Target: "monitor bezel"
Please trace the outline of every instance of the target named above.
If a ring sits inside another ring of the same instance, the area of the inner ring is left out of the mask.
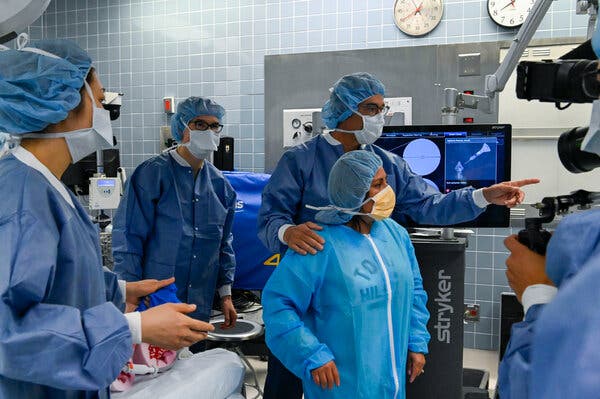
[[[417,133],[432,132],[455,132],[466,131],[468,136],[468,132],[491,132],[494,130],[503,130],[505,142],[505,154],[504,173],[505,181],[511,181],[512,143],[512,125],[508,124],[472,124],[450,125],[434,124],[436,125],[413,125],[391,126],[384,126],[381,138],[385,138],[386,133],[391,133],[404,132],[408,133],[413,132]],[[446,227],[503,228],[510,227],[510,211],[507,207],[503,213],[504,215],[502,223],[493,223],[496,221],[488,219],[491,217],[477,218],[473,220],[457,224],[438,226],[441,227]],[[439,227],[426,224],[414,223],[408,223],[406,227]],[[489,205],[496,207],[495,205]]]

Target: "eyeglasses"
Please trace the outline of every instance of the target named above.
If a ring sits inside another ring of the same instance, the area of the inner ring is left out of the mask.
[[[205,131],[209,129],[215,133],[220,133],[223,129],[224,126],[222,124],[216,123],[209,124],[206,122],[202,120],[196,120],[198,121],[193,121],[189,122],[188,127],[189,125],[190,129],[195,130]]]
[[[374,116],[379,114],[380,113],[386,114],[389,110],[389,106],[385,105],[380,107],[376,104],[372,103],[368,103],[366,104],[362,104],[358,106],[360,113],[367,116]]]

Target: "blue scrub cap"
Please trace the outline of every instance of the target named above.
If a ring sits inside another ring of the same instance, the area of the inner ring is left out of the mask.
[[[194,118],[203,115],[209,115],[217,117],[221,121],[225,114],[225,110],[222,106],[210,99],[199,97],[190,97],[179,104],[177,108],[177,113],[171,117],[171,132],[176,141],[181,141],[185,127],[184,125]]]
[[[371,186],[372,181],[379,168],[382,167],[382,161],[379,156],[370,151],[362,150],[355,150],[344,154],[337,160],[331,170],[328,181],[328,194],[331,205],[338,208],[351,209],[357,212],[365,200],[365,198]],[[329,209],[318,212],[316,216],[316,221],[328,224],[343,224],[349,221],[354,215],[343,212],[338,209]]]
[[[339,123],[345,120],[358,110],[358,104],[368,98],[378,94],[385,96],[385,87],[382,82],[369,73],[363,72],[346,75],[339,79],[330,90],[331,92],[329,99],[322,108],[322,118],[328,128],[333,129],[337,127]]]
[[[41,131],[49,125],[60,122],[67,118],[69,112],[78,106],[81,101],[80,91],[93,62],[88,54],[74,42],[69,40],[40,40],[21,50],[11,49],[0,51],[0,131],[12,134],[18,134]],[[33,52],[27,48],[38,49],[59,57]]]

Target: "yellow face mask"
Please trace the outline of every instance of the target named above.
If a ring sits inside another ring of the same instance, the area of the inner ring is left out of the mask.
[[[394,192],[391,186],[387,185],[386,187],[374,196],[370,198],[374,203],[372,211],[367,215],[378,221],[380,221],[389,217],[390,217],[394,209],[396,201],[396,197]]]

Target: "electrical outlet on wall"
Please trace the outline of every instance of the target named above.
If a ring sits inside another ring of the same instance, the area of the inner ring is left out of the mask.
[[[283,147],[291,147],[302,143],[313,137],[313,113],[322,110],[319,108],[309,108],[305,109],[283,109]]]

